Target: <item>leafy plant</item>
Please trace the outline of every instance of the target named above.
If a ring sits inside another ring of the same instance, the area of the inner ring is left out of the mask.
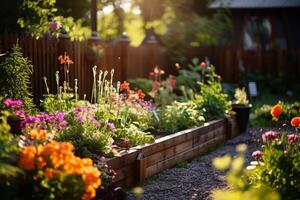
[[[136,125],[132,124],[128,125],[130,126],[123,127],[117,130],[115,134],[118,138],[125,140],[128,140],[131,146],[135,146],[140,145],[147,143],[150,144],[154,142],[155,142],[155,140],[153,136],[148,133],[141,131]]]
[[[247,146],[244,144],[242,144],[237,146],[238,155],[233,158],[229,155],[225,155],[221,157],[213,158],[213,165],[218,169],[223,171],[228,169],[228,173],[226,175],[226,180],[230,188],[226,190],[227,189],[220,190],[220,189],[213,191],[213,200],[233,200],[231,199],[239,200],[279,200],[280,196],[274,191],[270,187],[266,187],[258,188],[252,185],[247,175],[247,171],[244,170],[245,158],[244,154]]]
[[[201,88],[200,94],[195,96],[195,102],[201,110],[205,110],[204,113],[205,118],[209,120],[215,119],[219,117],[225,117],[229,115],[231,110],[230,102],[228,100],[228,95],[223,93],[222,92],[222,87],[221,82],[210,79],[207,84],[203,83],[200,83],[200,90]]]
[[[159,129],[165,132],[169,133],[173,133],[177,131],[198,126],[204,123],[205,119],[203,115],[203,110],[199,109],[198,108],[197,103],[196,105],[193,101],[189,101],[187,102],[175,102],[172,104],[165,107],[158,111],[158,115],[160,120],[158,125]]]
[[[248,167],[250,169],[247,175],[252,185],[257,188],[263,188],[268,187],[279,193],[283,197],[286,199],[296,199],[299,197],[300,189],[300,168],[299,170],[300,162],[300,137],[299,133],[288,134],[284,132],[279,133],[277,132],[269,131],[262,134],[263,147],[261,151],[255,151],[252,155],[256,162],[251,162],[254,164]],[[291,124],[296,127],[296,132],[300,125],[300,118],[295,116],[294,123],[292,119]]]
[[[9,55],[4,62],[0,63],[0,100],[3,100],[9,98],[23,100],[25,105],[25,109],[28,111],[34,107],[32,102],[30,90],[29,86],[30,82],[30,77],[33,71],[33,67],[28,59],[24,57],[21,48],[18,42],[12,47],[12,51]]]
[[[149,79],[143,78],[138,78],[136,79],[130,79],[129,81],[131,85],[132,88],[138,88],[145,92],[149,94],[151,92],[152,88],[153,81]]]
[[[235,99],[234,103],[237,104],[243,105],[247,105],[249,104],[249,100],[247,98],[247,94],[245,90],[245,88],[239,89],[241,88],[236,88],[235,93],[234,95]]]

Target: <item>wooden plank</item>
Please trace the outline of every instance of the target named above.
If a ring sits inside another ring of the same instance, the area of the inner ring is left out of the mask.
[[[204,152],[207,148],[216,144],[224,140],[224,136],[222,135],[206,142],[193,148],[176,155],[168,159],[146,168],[146,177],[152,176],[153,175],[166,169],[170,168],[170,167],[175,165],[176,163],[177,162],[181,160],[188,160]]]

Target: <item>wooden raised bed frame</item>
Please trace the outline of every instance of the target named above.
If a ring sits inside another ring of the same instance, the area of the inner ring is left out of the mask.
[[[198,155],[208,150],[209,147],[212,147],[236,135],[237,131],[234,117],[232,118],[220,119],[205,123],[205,124],[199,127],[185,130],[157,139],[154,144],[146,144],[132,148],[127,152],[123,152],[120,157],[115,157],[108,160],[108,164],[118,173],[115,180],[118,185],[126,187],[130,187],[143,181],[148,177],[174,166],[178,161],[189,160]]]

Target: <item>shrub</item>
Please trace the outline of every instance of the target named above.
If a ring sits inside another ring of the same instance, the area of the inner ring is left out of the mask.
[[[30,82],[30,77],[32,73],[33,67],[28,59],[24,57],[21,48],[17,42],[12,48],[12,52],[9,55],[5,60],[5,61],[0,64],[0,100],[3,100],[7,98],[23,100],[25,105],[25,109],[29,111],[33,107],[33,103],[32,103],[30,90],[29,86]]]
[[[290,124],[296,128],[296,133],[288,134],[284,132],[276,132],[270,131],[262,134],[262,140],[263,144],[262,148],[262,152],[257,151],[252,154],[253,158],[257,161],[251,169],[247,175],[254,186],[258,188],[269,187],[276,191],[283,197],[286,199],[295,199],[299,198],[300,190],[300,136],[299,132],[300,122],[300,117],[295,117],[291,120]],[[278,104],[272,108],[274,109]],[[273,111],[271,115],[274,115]]]
[[[192,101],[187,101],[189,102],[175,102],[171,105],[166,106],[166,107],[159,110],[158,115],[160,120],[159,125],[159,129],[165,132],[169,133],[173,133],[177,131],[181,130],[198,126],[204,123],[205,119],[203,115],[203,110],[197,108],[199,106]]]
[[[231,110],[230,101],[229,103],[227,94],[222,93],[222,86],[220,82],[219,81],[215,81],[210,79],[207,84],[204,83],[200,83],[200,95],[196,95],[195,100],[195,102],[201,110],[205,110],[204,115],[207,120],[210,120],[215,119],[219,117],[224,117],[228,116]]]

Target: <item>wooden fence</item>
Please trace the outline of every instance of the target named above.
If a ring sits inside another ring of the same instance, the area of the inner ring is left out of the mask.
[[[159,47],[158,42],[149,42],[137,47],[132,47],[129,45],[130,41],[125,37],[114,43],[104,43],[94,38],[84,41],[70,41],[69,37],[65,36],[62,36],[58,38],[46,36],[38,40],[33,39],[30,35],[7,34],[7,33],[0,36],[0,53],[7,53],[11,51],[11,47],[15,44],[17,40],[22,48],[24,56],[31,60],[34,67],[34,72],[32,78],[32,85],[31,85],[34,96],[35,102],[39,104],[39,100],[46,91],[43,77],[46,77],[51,93],[56,93],[55,71],[60,71],[61,77],[63,77],[62,65],[58,62],[58,57],[66,52],[74,62],[74,64],[70,66],[70,87],[74,86],[74,79],[78,79],[79,93],[81,99],[85,93],[90,99],[92,84],[92,66],[97,65],[99,70],[108,70],[115,69],[115,80],[125,80],[129,78],[146,77],[155,65],[158,64],[165,66],[165,58],[163,48]],[[104,54],[102,57],[94,59],[87,55],[87,51],[90,45],[101,45],[104,49]]]
[[[161,66],[167,71],[173,71],[170,69],[175,63],[168,63],[166,51],[155,39],[151,38],[143,44],[138,47],[130,47],[130,42],[127,37],[122,37],[119,41],[111,43],[104,43],[97,39],[91,39],[84,41],[70,41],[69,37],[63,36],[58,38],[46,36],[42,39],[36,40],[29,35],[6,34],[0,35],[0,53],[9,52],[13,44],[18,40],[23,50],[24,55],[30,60],[34,66],[34,72],[32,78],[32,89],[36,104],[46,91],[44,84],[43,77],[47,77],[51,93],[56,93],[55,73],[58,69],[63,74],[62,67],[57,60],[58,56],[66,52],[74,62],[70,69],[71,88],[73,85],[73,80],[77,77],[79,86],[79,92],[81,99],[85,93],[90,99],[92,84],[92,66],[97,65],[99,70],[108,70],[115,69],[115,80],[125,80],[129,78],[148,77],[150,71],[157,65]],[[232,47],[204,47],[191,48],[187,53],[187,58],[199,57],[202,61],[206,56],[217,68],[217,73],[221,75],[224,81],[234,83],[239,81],[239,74],[241,66],[244,66],[246,72],[259,72],[265,74],[270,74],[276,76],[283,74],[290,74],[296,76],[300,74],[300,49],[289,49],[287,50],[277,49],[265,52],[265,51],[248,52]],[[104,48],[104,55],[99,59],[90,59],[86,52],[90,46],[95,44],[100,45]]]

